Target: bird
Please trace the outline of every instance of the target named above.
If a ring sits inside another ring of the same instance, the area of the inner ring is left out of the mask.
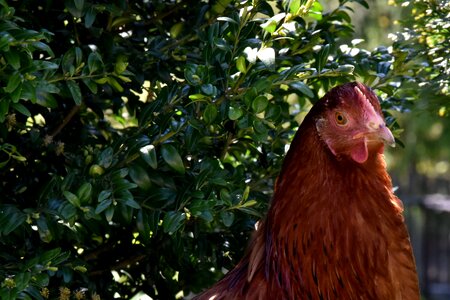
[[[255,300],[324,300],[345,299],[420,300],[419,283],[410,239],[404,219],[402,202],[394,193],[392,181],[387,171],[384,156],[384,145],[395,146],[395,138],[386,124],[378,98],[370,87],[358,82],[348,82],[333,88],[314,104],[299,127],[285,156],[280,173],[276,181],[269,209],[250,239],[248,247],[241,261],[213,286],[194,298],[198,300],[225,300],[232,299]]]

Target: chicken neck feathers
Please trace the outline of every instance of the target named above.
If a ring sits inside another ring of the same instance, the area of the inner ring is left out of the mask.
[[[336,157],[326,146],[316,129],[316,121],[328,106],[337,105],[326,101],[327,96],[315,105],[302,124],[292,143],[276,185],[270,209],[266,217],[252,237],[249,249],[239,264],[211,289],[196,299],[297,299],[373,299],[414,300],[419,299],[418,283],[414,260],[402,213],[402,202],[393,194],[391,180],[387,172],[383,155],[378,152],[371,152],[366,162],[361,164],[348,159]],[[345,97],[350,91],[345,89],[327,95],[337,97]],[[378,102],[371,103],[381,115]]]

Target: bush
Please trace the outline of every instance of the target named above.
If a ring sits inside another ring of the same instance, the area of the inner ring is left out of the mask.
[[[353,33],[348,4],[353,1],[367,8],[365,0],[342,0],[331,12],[324,12],[320,3],[308,0],[274,1],[102,1],[67,0],[63,1],[0,1],[0,98],[0,191],[4,198],[0,206],[0,298],[5,299],[82,298],[84,294],[97,298],[130,298],[141,291],[155,299],[172,299],[198,292],[214,282],[241,257],[250,231],[266,209],[286,147],[309,107],[334,85],[356,79],[375,86],[389,100],[382,103],[385,109],[403,109],[411,98],[395,96],[399,86],[391,83],[411,75],[397,72],[396,61],[404,62],[401,48],[397,53],[381,47],[370,52],[351,44]],[[396,127],[395,120],[390,118],[391,126]]]

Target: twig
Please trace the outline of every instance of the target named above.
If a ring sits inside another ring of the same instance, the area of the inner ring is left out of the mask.
[[[79,111],[80,107],[81,106],[78,105],[74,106],[63,120],[61,124],[50,134],[50,137],[53,138],[60,133],[63,128],[68,124],[78,111]]]

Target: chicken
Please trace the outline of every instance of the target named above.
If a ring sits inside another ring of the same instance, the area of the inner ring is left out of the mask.
[[[266,217],[255,232],[245,255],[235,268],[214,286],[195,298],[199,300],[240,299],[291,299],[295,300],[324,299],[352,299],[415,300],[420,298],[417,274],[408,233],[404,222],[402,202],[394,195],[391,180],[387,172],[383,154],[384,144],[395,145],[394,137],[386,126],[377,97],[369,88],[360,83],[352,82],[334,88],[314,105],[301,125],[286,156],[282,169],[277,181],[271,205]]]

